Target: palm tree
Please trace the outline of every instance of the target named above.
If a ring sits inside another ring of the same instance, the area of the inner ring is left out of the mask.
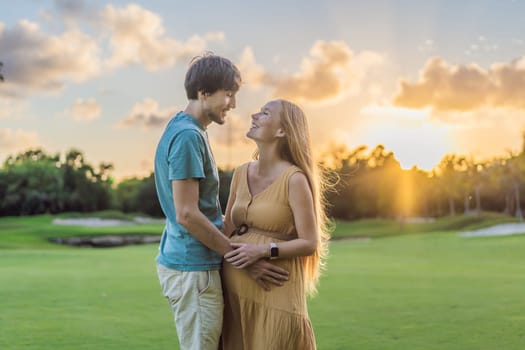
[[[449,215],[454,216],[456,213],[455,202],[456,200],[462,192],[462,185],[464,170],[465,158],[454,154],[448,154],[442,159],[438,165],[438,172],[439,176],[438,179],[440,187],[448,200],[449,208]]]
[[[520,175],[524,172],[524,168],[519,155],[513,155],[511,154],[509,158],[502,161],[503,173],[502,181],[506,194],[506,205],[505,212],[511,215],[514,211],[514,216],[523,221],[523,214],[521,207],[520,189],[522,180]]]
[[[481,212],[481,190],[486,177],[486,167],[487,165],[480,162],[477,162],[472,159],[466,159],[466,174],[465,185],[468,190],[465,193],[466,196],[465,201],[465,213],[467,214],[469,211],[470,192],[474,189],[475,203],[475,212],[478,216]]]

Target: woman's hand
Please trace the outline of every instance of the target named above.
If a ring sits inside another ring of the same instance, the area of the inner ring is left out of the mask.
[[[261,258],[266,256],[269,251],[269,245],[258,245],[242,243],[231,243],[231,247],[235,250],[226,253],[224,257],[226,261],[232,265],[237,268],[243,268],[248,266],[252,264]]]

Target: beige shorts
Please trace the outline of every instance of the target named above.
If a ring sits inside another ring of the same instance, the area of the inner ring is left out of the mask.
[[[202,350],[218,350],[219,342],[222,327],[224,306],[220,274],[218,270],[206,271],[182,271],[169,269],[157,263],[157,271],[163,295],[167,298],[174,315],[174,319],[181,350],[197,349]]]

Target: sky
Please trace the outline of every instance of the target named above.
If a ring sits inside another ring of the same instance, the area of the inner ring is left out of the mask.
[[[393,153],[404,168],[432,169],[445,154],[458,153],[481,161],[521,151],[525,124],[525,0],[427,0],[315,1],[311,0],[219,1],[53,1],[21,0],[16,2],[0,0],[0,72],[6,80],[0,84],[0,161],[30,148],[41,147],[47,152],[63,154],[72,147],[81,150],[89,164],[112,163],[116,179],[149,175],[153,169],[153,157],[158,140],[168,120],[187,103],[184,87],[184,76],[191,58],[208,51],[230,58],[241,70],[244,83],[237,95],[237,107],[229,112],[225,125],[211,125],[208,129],[216,160],[220,167],[233,167],[250,160],[256,144],[244,137],[250,125],[250,116],[271,99],[284,98],[300,104],[308,119],[314,149],[319,156],[335,145],[345,144],[350,150],[364,144],[371,149],[380,143]]]

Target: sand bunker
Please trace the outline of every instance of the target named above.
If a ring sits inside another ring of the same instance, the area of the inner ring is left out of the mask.
[[[50,238],[49,241],[54,243],[82,247],[98,247],[102,248],[109,247],[117,247],[131,245],[137,245],[155,243],[159,243],[161,239],[161,235],[140,235],[114,235],[92,236],[57,238]]]
[[[54,243],[83,247],[116,247],[130,245],[156,243],[160,242],[161,237],[160,233],[157,235],[126,234],[114,235],[105,235],[57,238],[50,238],[49,240]],[[52,224],[61,225],[95,227],[128,226],[149,223],[164,223],[164,219],[155,219],[140,217],[136,217],[131,221],[112,219],[90,218],[82,218],[54,219]]]
[[[499,236],[521,234],[525,234],[525,223],[508,223],[506,224],[501,224],[477,230],[471,231],[460,232],[459,235],[466,237],[489,236]]]
[[[154,219],[142,217],[136,217],[131,221],[112,219],[90,218],[76,218],[60,219],[58,218],[53,220],[53,224],[60,225],[73,225],[77,226],[100,227],[125,226],[148,223],[162,223],[165,221],[162,219]]]

